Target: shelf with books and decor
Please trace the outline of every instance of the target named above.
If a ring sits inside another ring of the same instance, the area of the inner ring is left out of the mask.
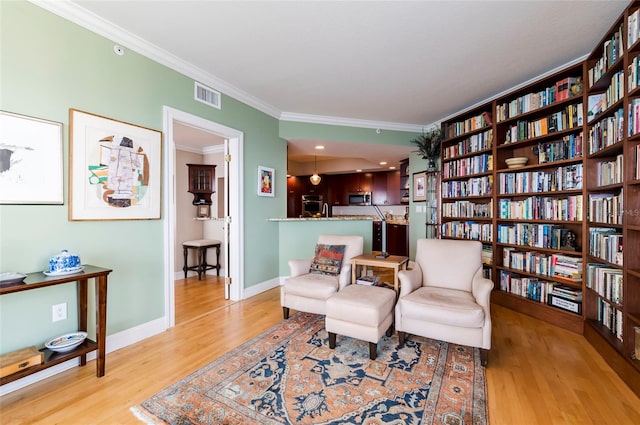
[[[559,71],[496,100],[495,201],[495,253],[497,280],[492,296],[492,301],[578,333],[583,331],[582,300],[583,292],[582,273],[583,219],[584,201],[583,197],[584,113],[583,64],[577,64]]]
[[[493,151],[494,147],[493,112],[493,105],[488,103],[469,111],[442,124],[441,157],[442,161],[441,182],[441,212],[440,217],[441,237],[479,240],[483,242],[483,260],[485,276],[491,278],[493,263]]]
[[[636,356],[636,347],[640,347],[640,334],[636,337],[635,327],[640,327],[640,216],[640,179],[637,170],[640,139],[640,91],[639,84],[640,26],[640,2],[634,1],[611,27],[586,61],[585,68],[588,75],[586,119],[585,200],[586,204],[584,294],[585,337],[631,388],[636,394],[640,394],[640,361]]]

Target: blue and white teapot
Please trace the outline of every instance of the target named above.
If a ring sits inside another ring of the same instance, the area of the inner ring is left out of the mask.
[[[64,273],[76,271],[80,270],[82,268],[80,258],[78,255],[70,254],[68,251],[63,249],[60,253],[53,256],[49,259],[49,266],[48,273]]]

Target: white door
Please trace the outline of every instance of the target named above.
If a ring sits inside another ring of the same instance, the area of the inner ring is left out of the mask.
[[[225,195],[224,242],[226,250],[224,257],[225,265],[224,269],[225,281],[225,298],[236,301],[242,299],[243,291],[243,259],[241,255],[243,251],[242,226],[243,222],[241,188],[243,184],[242,173],[242,152],[243,136],[242,132],[215,122],[168,107],[163,106],[163,126],[165,142],[164,147],[165,168],[163,197],[166,215],[165,220],[165,323],[167,328],[175,325],[175,296],[174,292],[175,256],[176,203],[175,198],[175,144],[173,134],[173,126],[175,122],[193,126],[217,135],[225,139],[225,156],[233,161],[233,166],[229,167],[230,161],[225,161],[224,171],[226,184],[224,190]]]

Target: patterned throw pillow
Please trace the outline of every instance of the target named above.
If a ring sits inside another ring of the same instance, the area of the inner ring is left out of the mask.
[[[309,271],[310,273],[330,275],[339,275],[343,259],[346,246],[344,245],[333,245],[317,244],[315,250],[315,254]]]

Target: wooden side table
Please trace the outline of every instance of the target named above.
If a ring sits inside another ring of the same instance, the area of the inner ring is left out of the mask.
[[[97,350],[96,363],[96,376],[101,377],[105,375],[106,354],[106,322],[107,300],[107,276],[113,270],[85,264],[83,271],[77,273],[54,277],[46,276],[42,272],[28,273],[23,283],[7,286],[0,288],[0,296],[17,292],[26,291],[56,285],[76,282],[78,294],[78,330],[87,331],[88,291],[89,279],[94,279],[95,283],[96,325],[96,342],[87,339],[81,344],[69,352],[57,353],[45,348],[41,350],[44,354],[44,363],[27,368],[4,377],[0,378],[0,386],[15,380],[64,362],[73,358],[80,357],[80,366],[86,365],[86,354]]]
[[[394,289],[397,294],[399,290],[398,271],[406,268],[410,257],[391,255],[385,258],[377,258],[375,254],[371,254],[365,254],[354,257],[351,259],[352,263],[352,283],[356,283],[357,269],[358,266],[364,266],[366,271],[366,266],[385,268],[390,268],[394,270]]]

